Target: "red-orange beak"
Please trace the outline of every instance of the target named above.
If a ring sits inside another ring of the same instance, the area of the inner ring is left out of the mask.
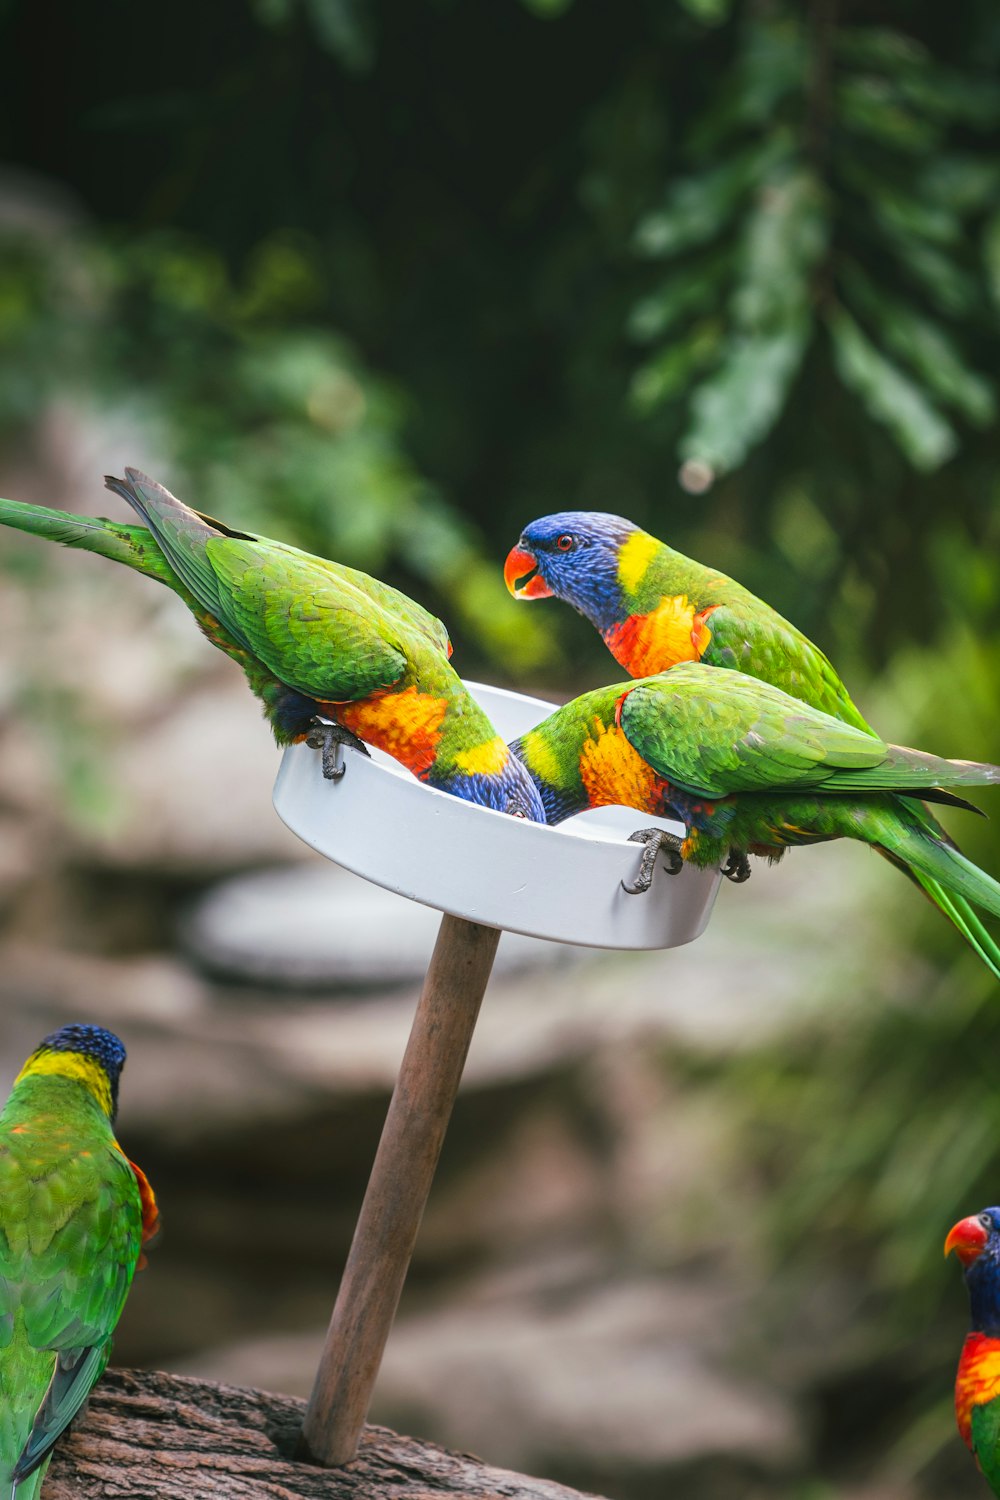
[[[956,1223],[950,1231],[943,1246],[945,1257],[953,1250],[963,1264],[967,1266],[973,1263],[982,1251],[988,1240],[988,1233],[977,1216],[969,1216]]]
[[[552,596],[552,591],[538,570],[538,563],[536,557],[528,551],[516,546],[509,552],[504,569],[504,580],[509,591],[515,598],[526,599],[534,599]]]

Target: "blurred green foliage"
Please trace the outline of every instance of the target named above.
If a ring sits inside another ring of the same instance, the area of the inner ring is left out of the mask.
[[[137,442],[168,450],[181,492],[201,509],[266,532],[270,527],[316,552],[345,557],[375,574],[401,570],[411,588],[447,601],[449,614],[499,660],[509,651],[530,665],[552,656],[539,619],[497,609],[505,594],[474,523],[459,516],[417,470],[401,442],[406,400],[388,381],[375,377],[342,338],[310,317],[322,284],[308,245],[280,232],[253,248],[238,279],[206,242],[163,231],[130,237],[126,244],[73,232],[47,248],[29,236],[8,236],[0,266],[0,337],[7,355],[0,369],[0,430],[12,435],[50,402],[71,396],[87,408],[107,407],[130,417]],[[108,509],[96,474],[93,507]]]
[[[11,159],[34,176],[0,183],[0,227],[22,225],[0,299],[7,355],[0,396],[9,434],[61,380],[144,410],[178,482],[278,528],[429,592],[465,649],[510,672],[598,671],[603,655],[585,627],[563,611],[517,609],[496,586],[495,562],[530,516],[569,506],[617,510],[743,577],[831,649],[879,667],[902,642],[931,639],[963,606],[941,583],[935,557],[953,534],[975,549],[995,538],[997,309],[1000,280],[1000,18],[988,0],[969,0],[957,18],[930,4],[839,7],[835,0],[622,0],[611,18],[599,1],[221,0],[209,12],[182,1],[168,25],[118,7],[108,29],[76,7],[62,18],[64,58],[53,64],[43,12],[12,0],[0,18],[8,52],[24,59],[0,104]],[[44,62],[50,85],[39,113],[30,82]]]

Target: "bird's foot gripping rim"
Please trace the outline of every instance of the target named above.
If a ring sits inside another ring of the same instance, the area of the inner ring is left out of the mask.
[[[310,748],[322,750],[322,770],[324,778],[338,782],[345,774],[346,766],[342,763],[341,748],[347,745],[370,758],[369,752],[361,739],[342,726],[335,723],[316,719],[306,735],[305,742]]]
[[[641,858],[639,870],[634,883],[630,885],[623,880],[620,885],[627,894],[635,895],[647,892],[651,886],[657,858],[661,851],[666,855],[664,867],[671,876],[680,872],[684,863],[681,851],[684,842],[679,836],[658,828],[648,828],[635,831],[629,837],[629,841],[643,843],[645,847]]]
[[[751,868],[747,853],[730,848],[726,862],[722,867],[721,873],[733,883],[738,884],[746,882],[751,877]]]

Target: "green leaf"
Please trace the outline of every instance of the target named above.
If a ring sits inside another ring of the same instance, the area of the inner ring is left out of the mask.
[[[804,320],[769,334],[732,338],[719,368],[696,389],[691,401],[691,421],[679,447],[683,459],[705,466],[715,476],[738,465],[752,446],[765,436],[780,416],[788,392],[803,357],[808,339],[808,326]]]
[[[841,122],[848,130],[869,140],[910,153],[925,152],[937,146],[942,136],[942,127],[902,104],[891,82],[873,75],[860,75],[842,79],[837,92],[837,104]]]
[[[738,283],[731,302],[735,325],[749,332],[787,323],[803,314],[810,296],[809,275],[828,247],[828,222],[823,189],[810,171],[774,173],[761,187],[745,224],[738,273]]]
[[[906,192],[880,174],[873,172],[864,163],[846,156],[841,165],[842,176],[866,201],[867,211],[892,234],[903,237],[911,235],[940,244],[953,244],[962,238],[962,224],[956,213],[944,204],[929,202],[926,196]]]
[[[321,46],[353,72],[360,73],[369,70],[374,58],[374,45],[371,28],[371,12],[364,0],[252,0],[254,12],[261,23],[276,28],[290,23],[300,2]]]
[[[320,44],[354,73],[366,72],[374,61],[374,42],[371,30],[371,10],[362,0],[303,0]]]
[[[636,253],[649,258],[670,258],[681,251],[712,240],[733,217],[746,194],[769,174],[780,161],[788,158],[792,148],[791,138],[785,131],[776,131],[760,142],[733,156],[722,165],[696,175],[675,179],[669,186],[664,207],[647,214],[639,223],[633,236]]]
[[[664,347],[637,369],[629,386],[629,400],[634,410],[644,415],[658,408],[689,385],[692,376],[714,358],[722,336],[722,329],[717,319],[698,324],[687,336]]]
[[[849,314],[842,309],[833,309],[827,317],[836,368],[844,384],[858,395],[871,416],[887,427],[904,453],[918,469],[933,470],[945,462],[957,451],[958,441],[954,431],[916,384],[875,348]]]
[[[524,7],[538,17],[545,19],[551,19],[563,15],[571,6],[574,0],[520,0]]]
[[[910,272],[924,287],[939,309],[952,316],[962,318],[972,313],[981,302],[980,290],[974,278],[951,258],[930,245],[906,235],[893,232],[893,245],[896,254]]]
[[[983,254],[988,286],[994,303],[1000,306],[1000,210],[987,223],[983,239]]]
[[[930,68],[920,73],[904,74],[896,78],[895,83],[900,98],[923,114],[937,117],[943,121],[963,124],[980,129],[989,129],[1000,120],[1000,86],[992,79],[977,76],[970,70],[960,73],[940,68]]]
[[[682,7],[697,20],[707,25],[719,25],[728,19],[732,8],[732,0],[678,0]]]
[[[916,195],[923,201],[932,201],[960,216],[979,211],[995,201],[1000,184],[1000,162],[993,156],[978,157],[967,154],[953,153],[934,157],[916,179],[915,186]]]
[[[840,59],[866,67],[884,69],[895,77],[904,71],[923,66],[930,56],[925,46],[914,38],[887,28],[869,26],[839,28],[835,37],[836,52]]]
[[[803,78],[809,68],[809,49],[804,28],[797,19],[784,15],[776,19],[759,19],[754,25],[744,28],[740,36],[740,50],[734,64],[715,92],[715,96],[699,114],[693,116],[684,134],[693,157],[710,160],[725,148],[729,152],[747,139],[749,126],[772,128],[778,110],[786,98],[801,95]]]
[[[726,252],[709,258],[704,257],[692,266],[674,272],[654,290],[634,305],[629,315],[627,327],[630,336],[635,342],[646,343],[659,338],[685,316],[703,310],[719,300],[720,285],[731,266],[731,255]]]
[[[992,386],[984,377],[966,366],[953,340],[941,325],[875,286],[857,267],[845,266],[841,274],[854,304],[876,325],[887,347],[907,361],[934,394],[955,407],[975,425],[987,426],[996,416],[996,400]]]

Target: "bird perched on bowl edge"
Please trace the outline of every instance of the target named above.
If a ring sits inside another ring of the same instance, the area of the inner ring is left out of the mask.
[[[78,515],[0,499],[0,523],[117,560],[169,586],[188,606],[206,637],[241,666],[280,746],[305,740],[323,751],[324,775],[337,780],[340,743],[364,752],[365,741],[384,750],[430,786],[495,810],[543,822],[543,813],[531,781],[449,663],[450,645],[445,625],[404,594],[366,574],[268,538],[235,530],[194,510],[137,470],[126,468],[124,480],[108,476],[105,485],[123,498],[147,522],[144,528]]]

